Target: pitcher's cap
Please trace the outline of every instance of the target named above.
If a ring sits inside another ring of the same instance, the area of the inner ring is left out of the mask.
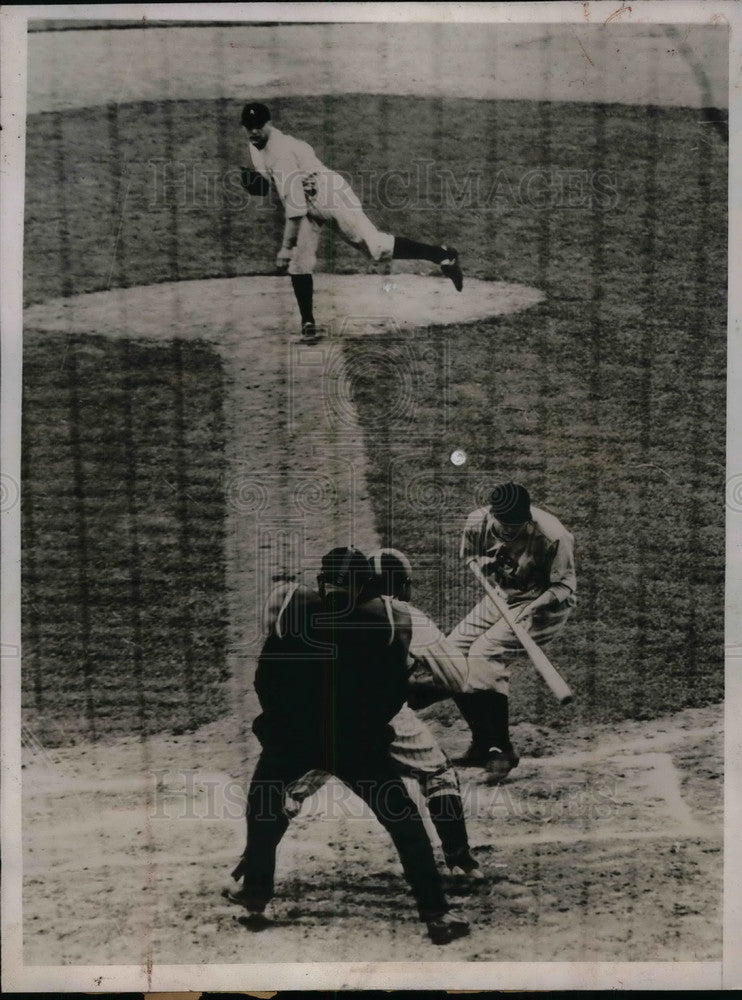
[[[241,124],[246,127],[251,128],[260,128],[272,118],[268,107],[261,103],[255,102],[251,102],[244,105],[241,115]]]

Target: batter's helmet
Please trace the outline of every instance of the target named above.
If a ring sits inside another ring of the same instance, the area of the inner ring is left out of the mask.
[[[531,519],[530,496],[525,486],[510,482],[494,487],[490,497],[490,507],[497,519],[504,524],[523,524]]]
[[[412,570],[411,565],[406,555],[397,549],[389,548],[384,548],[373,553],[369,558],[369,563],[374,579],[375,588],[381,594],[394,597],[398,597],[406,585],[412,583]]]
[[[248,128],[259,128],[271,120],[271,115],[268,107],[263,104],[255,102],[249,102],[243,108],[241,114],[241,125]]]
[[[351,590],[358,591],[372,580],[372,576],[368,561],[362,552],[352,547],[339,547],[333,549],[322,558],[321,565],[321,574],[324,583]]]

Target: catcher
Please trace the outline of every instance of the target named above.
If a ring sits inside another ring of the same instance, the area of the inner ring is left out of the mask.
[[[244,879],[242,889],[224,889],[223,896],[249,911],[245,923],[254,929],[265,925],[265,910],[274,893],[276,850],[289,822],[283,807],[286,787],[311,769],[334,774],[366,802],[392,838],[430,938],[439,945],[469,933],[469,922],[450,912],[421,816],[389,757],[390,721],[404,703],[410,628],[409,615],[389,602],[363,595],[371,577],[366,558],[355,549],[341,548],[330,551],[322,560],[318,593],[296,584],[279,586],[271,597],[267,611],[269,632],[260,657],[254,683],[263,710],[252,726],[263,748],[250,785],[247,802],[247,847],[232,877]]]
[[[417,780],[423,793],[429,814],[440,839],[446,865],[454,876],[470,884],[481,882],[485,877],[470,850],[457,774],[427,726],[406,703],[390,722],[394,732],[389,751],[399,774]],[[411,593],[412,575],[409,561],[404,554],[394,549],[382,549],[370,556],[369,563],[373,577],[365,592],[369,598],[394,599],[390,605],[394,612],[410,616],[412,631],[409,651],[412,668],[409,678],[408,701],[419,707],[450,696],[451,692],[466,690],[466,658],[448,643],[444,636],[429,618],[408,603]],[[285,810],[289,816],[297,815],[303,801],[321,787],[329,776],[325,770],[313,770],[289,786],[286,797]]]

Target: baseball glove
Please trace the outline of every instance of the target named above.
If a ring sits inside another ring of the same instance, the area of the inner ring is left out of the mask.
[[[241,182],[244,189],[251,195],[264,196],[268,195],[270,191],[270,184],[261,174],[246,167],[241,167]]]

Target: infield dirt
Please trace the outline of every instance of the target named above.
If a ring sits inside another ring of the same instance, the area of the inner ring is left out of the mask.
[[[720,955],[722,753],[719,709],[713,706],[647,722],[581,729],[568,737],[517,726],[514,737],[540,754],[525,757],[507,784],[488,789],[477,771],[462,770],[462,787],[473,848],[489,880],[469,897],[447,879],[451,900],[474,921],[472,936],[444,948],[432,947],[423,933],[389,839],[358,802],[333,781],[305,805],[281,844],[277,869],[276,926],[254,935],[237,923],[237,911],[218,896],[244,845],[244,781],[255,759],[256,745],[240,730],[235,713],[181,738],[162,736],[28,754],[25,772],[25,951],[28,964],[168,964],[335,961],[675,961],[712,961]],[[459,722],[447,729],[432,721],[448,750],[463,750],[466,737]]]

